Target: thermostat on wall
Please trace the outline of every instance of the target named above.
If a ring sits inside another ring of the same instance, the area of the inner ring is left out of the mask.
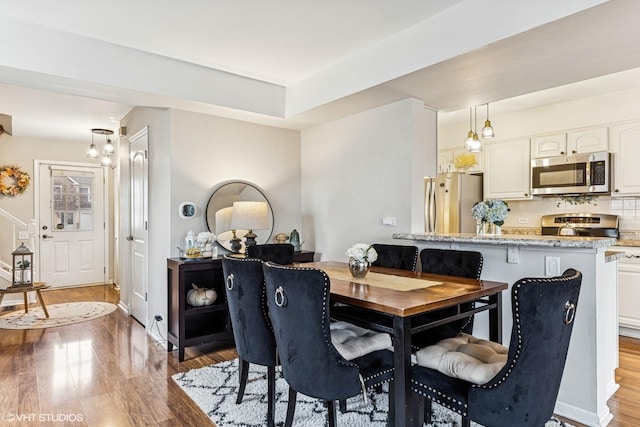
[[[179,213],[180,217],[185,218],[191,218],[195,216],[196,212],[196,205],[191,202],[184,202],[179,205]]]

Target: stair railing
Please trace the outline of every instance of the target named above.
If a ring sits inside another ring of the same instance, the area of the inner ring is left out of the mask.
[[[0,277],[10,282],[12,281],[12,265],[6,261],[11,261],[11,254],[19,245],[18,240],[28,240],[27,246],[34,250],[36,225],[35,219],[31,219],[28,223],[21,220],[0,207],[0,218],[4,224],[8,224],[7,228],[0,223],[0,227],[4,230],[10,231],[7,237],[3,234],[3,239],[8,238],[9,243],[7,247],[6,241],[0,243]],[[21,238],[21,232],[26,234],[27,238]]]

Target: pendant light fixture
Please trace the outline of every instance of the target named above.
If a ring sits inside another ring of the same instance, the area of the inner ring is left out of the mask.
[[[103,156],[100,163],[104,166],[113,164],[111,157],[115,152],[115,148],[109,136],[113,134],[113,131],[106,129],[101,129],[95,128],[91,129],[92,135],[92,140],[90,145],[87,151],[87,157],[93,159],[99,158],[99,152],[95,143],[94,139],[96,134],[105,136],[105,144],[103,148]]]
[[[472,110],[470,106],[470,129],[465,140],[464,141],[464,148],[468,150],[468,151],[472,151],[471,150],[470,148],[473,143],[473,133],[474,135],[472,124]]]
[[[470,107],[470,130],[467,137],[465,141],[465,148],[470,152],[478,152],[482,151],[482,144],[478,136],[477,131],[477,107],[476,107],[475,124],[475,128],[473,128],[472,110]]]
[[[482,138],[485,139],[493,138],[495,137],[495,133],[493,128],[489,119],[489,111],[488,102],[486,105],[487,113],[487,117],[484,126],[482,130]]]

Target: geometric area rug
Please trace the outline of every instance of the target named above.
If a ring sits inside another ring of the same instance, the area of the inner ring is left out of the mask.
[[[47,305],[47,310],[49,318],[46,317],[41,306],[29,308],[29,313],[25,313],[23,309],[10,312],[0,316],[0,328],[9,329],[37,329],[62,326],[94,319],[108,314],[117,309],[116,305],[110,303],[100,302],[75,302],[73,303],[66,303]]]
[[[236,404],[238,384],[238,358],[234,360],[207,366],[176,374],[172,378],[218,427],[261,427],[265,425],[267,408],[266,383],[266,367],[251,364],[246,388],[242,403]],[[348,412],[344,413],[337,410],[337,424],[341,427],[386,427],[388,400],[388,392],[377,393],[369,390],[366,404],[360,395],[347,400]],[[326,409],[320,401],[298,393],[293,425],[297,427],[318,427],[327,425]],[[276,399],[275,422],[276,426],[283,426],[287,408],[288,387],[280,372],[276,371]],[[460,427],[460,416],[439,405],[433,405],[433,424],[425,424],[430,427]],[[574,427],[553,417],[544,427]],[[480,426],[472,422],[471,426]]]

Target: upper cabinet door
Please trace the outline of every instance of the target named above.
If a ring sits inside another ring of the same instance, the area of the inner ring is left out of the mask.
[[[557,134],[552,134],[533,137],[531,143],[531,154],[532,158],[542,158],[560,156],[567,154],[567,133],[559,133]]]
[[[638,166],[638,159],[640,159],[640,122],[629,123],[612,126],[611,131],[612,139],[614,150],[613,160],[614,164],[614,178],[612,196],[619,196],[640,195],[640,169]]]
[[[569,132],[568,137],[567,146],[569,155],[586,153],[599,152],[603,151],[608,153],[609,149],[608,128],[606,127],[598,127],[589,129]]]
[[[530,180],[530,139],[519,139],[510,141],[486,143],[484,150],[484,199],[499,199],[514,200],[531,199]]]

